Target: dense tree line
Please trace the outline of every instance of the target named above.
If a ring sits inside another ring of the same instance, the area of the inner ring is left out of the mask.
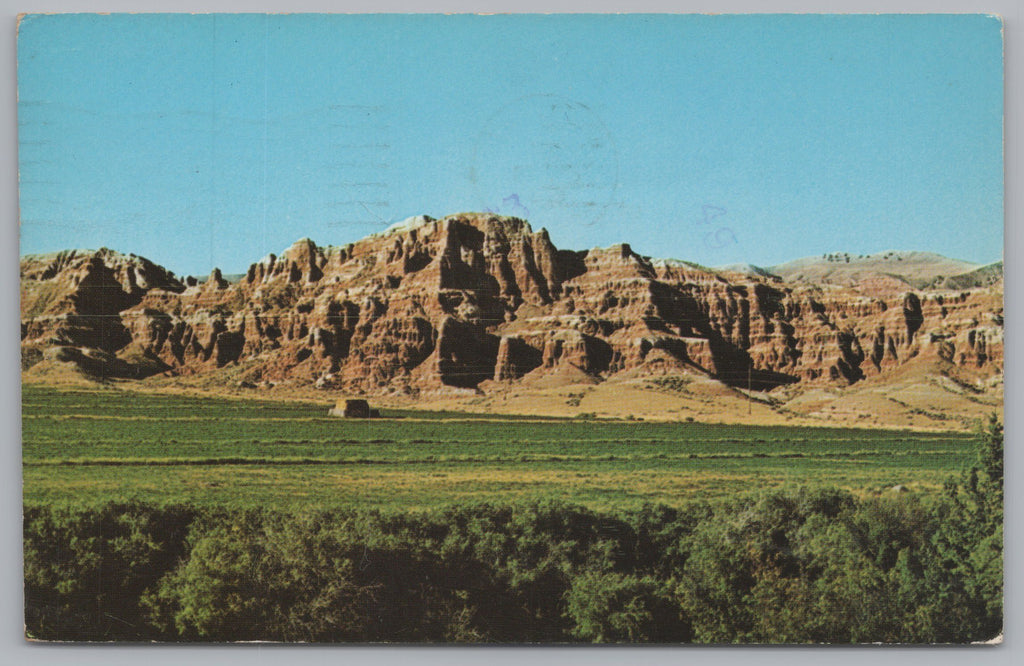
[[[232,640],[436,642],[842,642],[964,642],[991,639],[1002,630],[1002,427],[993,419],[984,430],[977,463],[947,485],[941,497],[921,500],[909,492],[861,500],[844,491],[815,488],[780,491],[718,503],[695,502],[679,509],[658,505],[612,515],[560,503],[461,506],[423,514],[336,511],[287,512],[118,504],[86,509],[28,507],[24,513],[26,622],[29,635],[39,639],[211,641]]]

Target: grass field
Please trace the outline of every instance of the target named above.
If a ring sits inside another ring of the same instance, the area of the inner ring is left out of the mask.
[[[933,492],[973,456],[971,434],[772,426],[712,425],[688,422],[559,419],[385,410],[383,419],[360,421],[327,417],[327,404],[143,394],[118,390],[63,390],[27,384],[22,391],[23,415],[24,500],[26,504],[97,504],[113,500],[137,499],[153,503],[188,502],[204,506],[310,506],[423,510],[459,502],[557,499],[600,509],[631,509],[648,502],[682,505],[695,498],[711,498],[790,485],[831,485],[869,496],[899,483],[915,492]]]

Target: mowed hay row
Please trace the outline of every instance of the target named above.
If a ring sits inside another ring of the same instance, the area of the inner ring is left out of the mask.
[[[748,461],[713,462],[689,461],[687,465],[636,470],[609,463],[567,466],[525,464],[507,465],[393,465],[387,466],[267,465],[102,466],[94,465],[25,466],[25,503],[102,503],[107,501],[137,499],[160,504],[182,502],[204,505],[237,506],[293,506],[297,504],[361,508],[434,508],[463,502],[553,499],[604,508],[630,508],[646,502],[682,506],[689,500],[742,494],[786,486],[836,486],[864,496],[898,484],[916,491],[937,492],[948,474],[941,470],[912,470],[881,466],[859,466],[853,469],[824,465],[798,467],[753,465]]]
[[[56,474],[36,468],[25,468],[26,504],[67,503],[72,496],[81,504],[91,505],[113,500],[138,500],[160,504],[180,502],[216,506],[269,506],[292,507],[298,504],[358,508],[435,508],[472,501],[500,502],[553,499],[596,507],[625,508],[648,502],[680,505],[713,489],[714,496],[742,492],[757,479],[750,474],[732,475],[712,472],[686,475],[621,473],[587,473],[583,478],[557,470],[536,470],[481,468],[425,472],[386,470],[370,474],[359,470],[292,466],[262,469],[226,467],[165,468],[158,471],[144,468],[62,467]],[[759,485],[768,488],[776,485],[763,478]]]

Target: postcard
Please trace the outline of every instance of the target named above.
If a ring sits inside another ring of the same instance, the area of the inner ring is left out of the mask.
[[[20,17],[18,81],[25,636],[38,641],[578,644],[983,644],[1003,641],[1003,22],[989,15],[471,15],[51,14]]]

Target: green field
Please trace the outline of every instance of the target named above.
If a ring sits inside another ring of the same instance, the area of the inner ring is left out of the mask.
[[[561,500],[600,509],[634,509],[647,502],[684,506],[688,501],[796,485],[835,486],[868,497],[899,483],[917,493],[932,493],[973,458],[971,434],[792,427],[765,427],[674,422],[563,419],[385,410],[380,420],[355,421],[327,417],[327,404],[143,394],[114,389],[64,390],[25,384],[22,394],[23,414],[24,499],[27,505],[95,504],[132,499],[153,503],[190,503],[202,506],[281,507],[311,506],[419,510],[471,501]]]

